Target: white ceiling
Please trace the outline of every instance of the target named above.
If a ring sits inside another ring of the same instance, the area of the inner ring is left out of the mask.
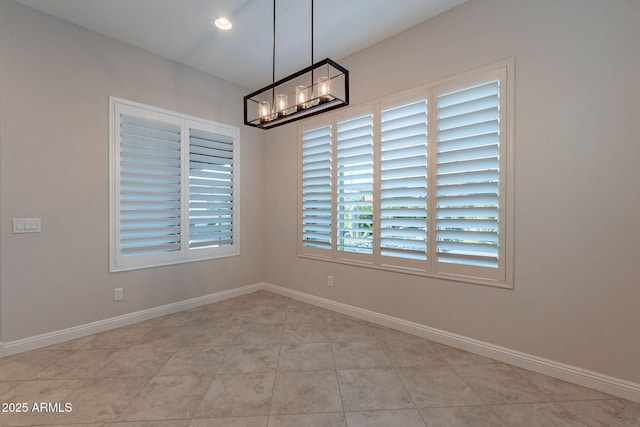
[[[25,5],[107,36],[165,57],[253,90],[272,82],[273,0],[14,0]],[[314,62],[328,57],[338,60],[394,35],[463,3],[468,0],[315,0]],[[276,0],[276,81],[311,64],[311,0]],[[212,26],[211,19],[218,16],[226,16],[233,22],[232,30],[223,32]]]

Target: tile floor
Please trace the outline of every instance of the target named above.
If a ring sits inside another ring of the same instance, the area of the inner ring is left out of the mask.
[[[263,291],[44,348],[0,359],[0,401],[4,403],[27,403],[27,413],[0,412],[0,426],[54,425],[143,427],[240,427],[421,426],[640,426],[640,405],[412,336]],[[37,412],[31,407],[42,402],[71,404],[71,412]]]

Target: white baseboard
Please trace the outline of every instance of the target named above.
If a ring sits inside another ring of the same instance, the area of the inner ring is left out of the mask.
[[[433,341],[494,359],[512,365],[593,389],[632,401],[640,403],[640,384],[635,383],[525,353],[412,322],[319,297],[264,282],[264,289],[271,292],[350,316],[428,339]]]
[[[492,344],[405,320],[282,287],[268,283],[262,282],[161,306],[53,332],[4,343],[0,342],[0,357],[8,356],[36,349],[162,316],[262,290],[264,290],[357,318],[411,334],[536,372],[580,385],[632,401],[640,403],[640,384],[635,383]]]
[[[219,292],[157,307],[85,324],[78,326],[0,344],[0,357],[8,356],[48,346],[117,328],[146,320],[213,303],[264,289],[264,283],[257,283],[225,291]]]

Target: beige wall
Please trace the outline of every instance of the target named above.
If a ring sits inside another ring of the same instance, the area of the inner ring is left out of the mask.
[[[9,1],[1,0],[0,5],[0,198],[1,235],[0,260],[2,341],[7,342],[258,282],[262,279],[262,162],[264,134],[242,125],[242,98],[246,90],[194,70],[50,17]],[[108,233],[108,99],[111,95],[241,127],[241,257],[109,274]],[[42,234],[12,235],[12,220],[16,217],[42,217]],[[113,303],[113,290],[116,286],[124,288],[125,301]]]
[[[515,57],[516,123],[515,279],[513,291],[297,258],[297,146],[295,125],[268,131],[265,149],[266,215],[264,265],[265,281],[579,367],[640,383],[640,317],[638,307],[640,299],[640,227],[637,220],[640,209],[640,141],[637,124],[640,101],[640,1],[473,0],[459,7],[339,62],[350,70],[352,105],[397,92],[510,57]],[[334,275],[335,288],[326,287],[328,274]]]

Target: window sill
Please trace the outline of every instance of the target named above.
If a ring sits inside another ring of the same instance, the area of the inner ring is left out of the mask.
[[[111,265],[109,272],[114,273],[143,269],[166,266],[189,263],[193,262],[213,260],[238,256],[240,255],[239,249],[232,252],[227,252],[214,255],[209,255],[198,257],[192,257],[188,258],[154,262],[142,264],[130,265]]]
[[[425,270],[407,267],[375,264],[370,262],[357,261],[346,259],[335,258],[318,255],[314,255],[299,253],[297,257],[320,261],[354,266],[390,272],[406,274],[431,278],[478,285],[494,287],[505,289],[513,289],[512,280],[502,281],[476,277],[430,272]]]

